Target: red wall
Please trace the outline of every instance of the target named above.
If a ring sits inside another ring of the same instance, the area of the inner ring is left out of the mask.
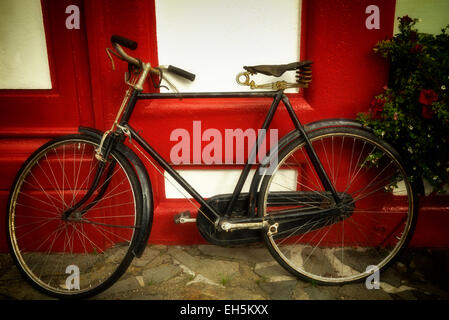
[[[154,0],[73,1],[43,1],[44,14],[51,72],[54,89],[34,91],[0,91],[0,109],[2,113],[0,131],[0,173],[3,178],[0,183],[0,205],[5,215],[7,196],[16,172],[28,155],[41,144],[53,136],[75,131],[78,124],[106,129],[112,122],[124,91],[123,76],[124,64],[116,63],[117,71],[112,71],[105,49],[109,44],[110,35],[116,33],[138,41],[139,47],[134,53],[157,66],[157,47]],[[395,1],[303,0],[301,46],[301,58],[314,60],[312,86],[302,94],[291,94],[291,101],[301,121],[305,123],[322,118],[341,117],[355,118],[357,112],[366,110],[371,99],[386,83],[388,68],[386,63],[371,51],[376,41],[392,36]],[[191,129],[193,120],[202,120],[202,129],[216,128],[224,132],[224,128],[259,128],[270,103],[269,99],[189,99],[182,100],[139,102],[131,121],[133,127],[143,129],[142,135],[168,160],[171,146],[169,137],[172,130],[178,128]],[[155,196],[155,218],[150,241],[160,243],[195,243],[204,242],[194,225],[173,225],[173,214],[193,208],[187,200],[166,200],[164,194],[164,179],[152,167],[148,166]],[[449,223],[449,209],[446,197],[424,199],[412,244],[416,246],[449,247],[449,238],[445,233]],[[69,30],[65,29],[65,7],[70,4],[80,5],[82,13],[81,30]],[[373,4],[380,8],[380,30],[367,30],[365,26],[366,7]],[[286,112],[280,109],[272,125],[279,129],[280,136],[293,128],[286,118]],[[0,219],[0,251],[6,251],[4,219]]]
[[[79,5],[82,9],[82,2],[77,0],[69,1],[42,1],[42,5],[52,86],[51,90],[0,90],[0,177],[0,241],[0,253],[7,250],[5,234],[6,210],[7,198],[15,176],[21,165],[34,150],[52,137],[76,132],[79,124],[90,126],[94,124],[94,112],[91,100],[91,91],[89,81],[89,60],[86,41],[85,32],[80,30],[67,30],[65,26],[65,8],[71,4]]]

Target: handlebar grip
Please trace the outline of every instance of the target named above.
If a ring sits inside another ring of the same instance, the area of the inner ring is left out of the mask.
[[[135,50],[136,49],[138,44],[134,41],[118,35],[112,35],[111,38],[111,43],[116,43],[127,48],[131,50]]]
[[[182,69],[169,65],[167,69],[168,71],[173,73],[179,76],[194,82],[196,75]]]

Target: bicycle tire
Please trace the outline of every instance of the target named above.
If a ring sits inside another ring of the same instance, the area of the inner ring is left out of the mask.
[[[96,190],[97,196],[102,185],[107,187],[105,193],[84,215],[75,216],[70,220],[62,220],[62,212],[79,200],[88,190],[98,162],[95,158],[95,150],[99,145],[99,140],[88,135],[76,134],[54,139],[43,145],[30,156],[22,166],[17,175],[10,194],[7,210],[7,237],[11,256],[22,275],[33,287],[50,296],[58,298],[86,298],[97,294],[109,288],[127,269],[133,258],[132,250],[138,240],[136,231],[142,219],[142,194],[139,181],[132,166],[126,158],[116,150],[112,150],[107,165],[111,167],[114,162],[110,176],[105,176]],[[62,183],[57,182],[60,176]]]
[[[418,208],[418,200],[416,192],[407,178],[407,172],[403,165],[399,155],[390,145],[365,130],[355,128],[336,127],[322,129],[312,132],[309,138],[325,170],[335,187],[337,192],[347,203],[344,214],[329,210],[327,215],[308,215],[301,221],[280,223],[277,234],[263,233],[263,238],[269,251],[279,264],[292,274],[304,280],[326,285],[339,285],[361,281],[376,271],[380,272],[388,268],[407,246],[412,236],[416,224]],[[318,212],[330,207],[330,194],[324,190],[304,149],[305,139],[297,138],[279,152],[279,160],[272,174],[265,176],[262,181],[258,203],[258,215],[263,216],[272,224],[276,223],[276,215],[287,209],[295,209],[288,212],[305,212],[312,209]],[[286,175],[292,176],[293,185],[286,185]],[[363,185],[364,181],[369,181],[367,185]]]

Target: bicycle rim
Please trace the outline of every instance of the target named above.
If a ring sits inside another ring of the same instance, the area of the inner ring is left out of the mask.
[[[112,166],[110,175],[103,175],[94,193],[86,204],[94,202],[92,207],[82,215],[81,208],[66,220],[62,218],[62,213],[80,200],[87,192],[92,182],[99,162],[95,157],[95,150],[99,144],[88,137],[78,136],[73,138],[63,138],[50,142],[42,147],[29,158],[20,171],[11,195],[9,204],[8,227],[9,242],[12,254],[19,269],[31,284],[45,293],[57,297],[86,297],[106,289],[124,272],[133,258],[131,250],[141,215],[140,195],[138,181],[130,165],[120,154],[112,152],[106,166],[105,172]]]
[[[271,253],[282,266],[292,273],[302,278],[324,284],[340,284],[361,280],[375,271],[379,271],[387,267],[405,246],[410,238],[416,219],[416,200],[404,169],[393,149],[371,135],[359,130],[340,128],[330,128],[311,135],[311,142],[325,170],[339,195],[345,202],[345,211],[329,211],[325,214],[310,214],[301,219],[284,223],[280,223],[277,234],[263,236]],[[265,179],[263,186],[263,214],[273,223],[277,222],[276,214],[283,212],[322,212],[332,207],[333,200],[329,192],[325,192],[301,142],[285,149],[273,174]]]

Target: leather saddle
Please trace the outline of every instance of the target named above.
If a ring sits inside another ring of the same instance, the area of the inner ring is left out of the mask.
[[[266,75],[272,76],[279,77],[287,71],[295,70],[308,67],[314,62],[309,60],[294,62],[289,64],[275,65],[268,65],[246,66],[242,67],[247,71],[253,74],[260,73]]]

